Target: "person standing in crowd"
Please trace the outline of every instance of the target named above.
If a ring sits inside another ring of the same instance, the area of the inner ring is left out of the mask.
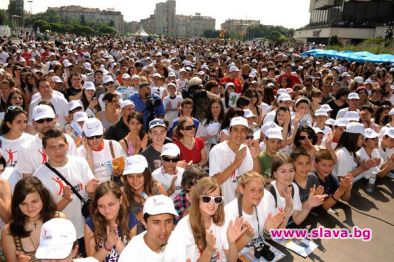
[[[0,129],[0,147],[2,151],[2,156],[4,157],[7,166],[15,166],[17,162],[17,158],[19,150],[22,144],[27,142],[33,140],[33,136],[29,134],[25,133],[27,125],[27,114],[21,107],[17,106],[9,106],[4,116],[4,119]]]
[[[176,84],[171,82],[167,85],[167,88],[169,95],[164,98],[163,101],[163,105],[165,109],[166,113],[165,116],[165,120],[169,122],[169,126],[172,126],[174,120],[178,117],[179,111],[180,106],[183,99],[182,96],[176,94]]]
[[[174,227],[174,218],[178,216],[173,203],[169,197],[162,195],[155,195],[147,198],[143,208],[143,222],[146,230],[133,238],[124,249],[119,258],[119,262],[125,262],[130,261],[131,258],[137,261],[156,262],[166,261],[168,260],[163,260],[165,247]]]
[[[119,141],[125,153],[129,156],[133,155],[138,154],[147,147],[148,141],[148,134],[143,131],[143,115],[137,112],[133,112],[128,115],[127,122],[128,130],[129,130],[128,134]]]
[[[114,124],[111,125],[106,132],[105,137],[106,139],[110,140],[121,141],[129,132],[128,120],[131,113],[132,114],[133,113],[135,109],[135,105],[129,100],[120,101],[121,116],[118,122]]]
[[[121,118],[121,114],[119,98],[116,94],[107,92],[108,93],[105,93],[103,97],[103,101],[105,104],[105,108],[101,111],[96,114],[97,119],[99,119],[105,129],[105,133],[107,132],[110,126],[116,124]]]
[[[252,146],[250,148],[242,143],[245,142],[248,131],[248,124],[246,119],[242,117],[235,117],[231,120],[230,127],[230,136],[229,140],[218,144],[211,149],[209,156],[209,175],[215,178],[220,185],[224,196],[224,202],[227,203],[233,200],[235,197],[236,182],[239,176],[249,171],[253,170],[260,173],[260,166],[258,157],[259,147],[257,141],[253,140]]]
[[[94,176],[86,160],[81,157],[75,156],[67,155],[68,143],[65,136],[60,130],[50,129],[44,135],[42,143],[48,158],[47,163],[43,164],[32,174],[39,179],[50,193],[50,197],[56,204],[57,210],[64,212],[67,218],[71,220],[76,228],[81,253],[85,254],[84,242],[83,238],[84,234],[83,230],[84,220],[82,213],[82,200],[76,195],[76,191],[80,197],[87,198],[88,194],[93,194],[99,182]],[[73,189],[68,185],[72,185]]]
[[[192,118],[193,122],[197,131],[198,127],[199,129],[200,121],[192,116],[193,110],[193,106],[194,104],[192,99],[188,98],[185,98],[181,103],[181,112],[180,117],[176,118],[173,122],[171,127],[170,125],[170,131],[169,129],[168,135],[171,139],[173,135],[173,133],[180,120],[185,117],[189,117]]]
[[[103,139],[104,129],[99,119],[94,118],[90,118],[85,121],[83,128],[83,132],[84,136],[82,142],[82,146],[78,148],[78,155],[86,159],[89,165],[91,170],[95,176],[100,182],[104,182],[109,180],[115,175],[116,175],[112,165],[112,160],[119,157],[126,156],[119,142],[112,140]]]
[[[32,113],[33,125],[37,133],[33,139],[27,141],[20,146],[18,154],[16,166],[15,165],[16,171],[24,177],[32,175],[37,169],[39,167],[47,161],[47,157],[46,152],[43,147],[42,140],[45,132],[49,130],[54,128],[56,124],[56,116],[52,107],[48,105],[43,104],[35,107]],[[73,140],[70,136],[65,134],[68,146],[67,147],[68,151],[66,152],[70,155],[76,155],[76,148],[75,144]]]

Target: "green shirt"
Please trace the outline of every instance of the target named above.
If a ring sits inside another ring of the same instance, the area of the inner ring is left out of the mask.
[[[271,178],[271,168],[273,157],[267,154],[266,151],[264,151],[259,154],[260,168],[261,168],[260,173],[265,177]]]

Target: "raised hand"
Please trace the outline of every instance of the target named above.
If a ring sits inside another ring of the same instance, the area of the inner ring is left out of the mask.
[[[269,213],[266,219],[266,221],[264,227],[266,231],[270,232],[271,229],[275,229],[279,227],[279,226],[283,221],[286,215],[287,214],[283,211],[280,211],[275,215],[273,217],[272,213]]]
[[[92,179],[86,184],[85,189],[88,194],[89,194],[93,193],[96,189],[100,182],[98,179],[94,178]]]
[[[112,247],[114,246],[119,237],[118,235],[117,226],[115,223],[113,226],[107,225],[106,229],[107,233],[107,235],[106,240],[108,246],[108,243]]]
[[[285,201],[286,205],[285,208],[285,212],[289,214],[292,212],[293,208],[292,190],[292,186],[290,186],[286,189],[285,194]]]
[[[314,187],[313,186],[310,190],[309,196],[307,201],[306,203],[308,208],[312,208],[320,205],[323,204],[324,200],[327,196],[326,194],[320,195],[315,195],[316,188]]]
[[[233,221],[230,221],[227,231],[227,236],[229,244],[230,243],[235,243],[238,239],[240,237],[246,232],[247,228],[248,227],[242,227],[244,223],[242,218],[238,217]]]
[[[63,190],[63,196],[66,200],[71,201],[72,201],[73,197],[73,193],[70,186],[66,185],[64,185]]]
[[[234,162],[239,166],[241,165],[246,155],[246,149],[248,148],[244,147],[241,149],[236,153]]]
[[[206,247],[209,251],[214,252],[216,249],[216,239],[215,235],[214,235],[212,230],[206,229],[206,237],[207,247]]]
[[[315,189],[315,190],[314,194],[317,195],[322,195],[324,192],[324,187],[320,185]]]
[[[249,149],[253,159],[255,159],[259,156],[260,150],[259,144],[258,141],[253,139],[253,140],[250,141],[249,145]]]
[[[346,176],[341,179],[339,187],[345,192],[351,190],[353,181],[353,177],[351,173],[348,173]]]

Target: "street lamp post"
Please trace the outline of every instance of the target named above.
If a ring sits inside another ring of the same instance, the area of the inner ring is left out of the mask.
[[[28,0],[28,2],[30,5],[30,18],[32,15],[32,6],[33,0]]]

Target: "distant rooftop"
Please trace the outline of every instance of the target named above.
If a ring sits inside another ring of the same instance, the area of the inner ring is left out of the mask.
[[[94,13],[101,13],[99,12],[106,14],[117,14],[121,15],[121,12],[119,11],[107,10],[101,10],[97,8],[90,8],[74,5],[69,5],[71,6],[52,7],[48,7],[48,9],[60,12],[75,12]]]

